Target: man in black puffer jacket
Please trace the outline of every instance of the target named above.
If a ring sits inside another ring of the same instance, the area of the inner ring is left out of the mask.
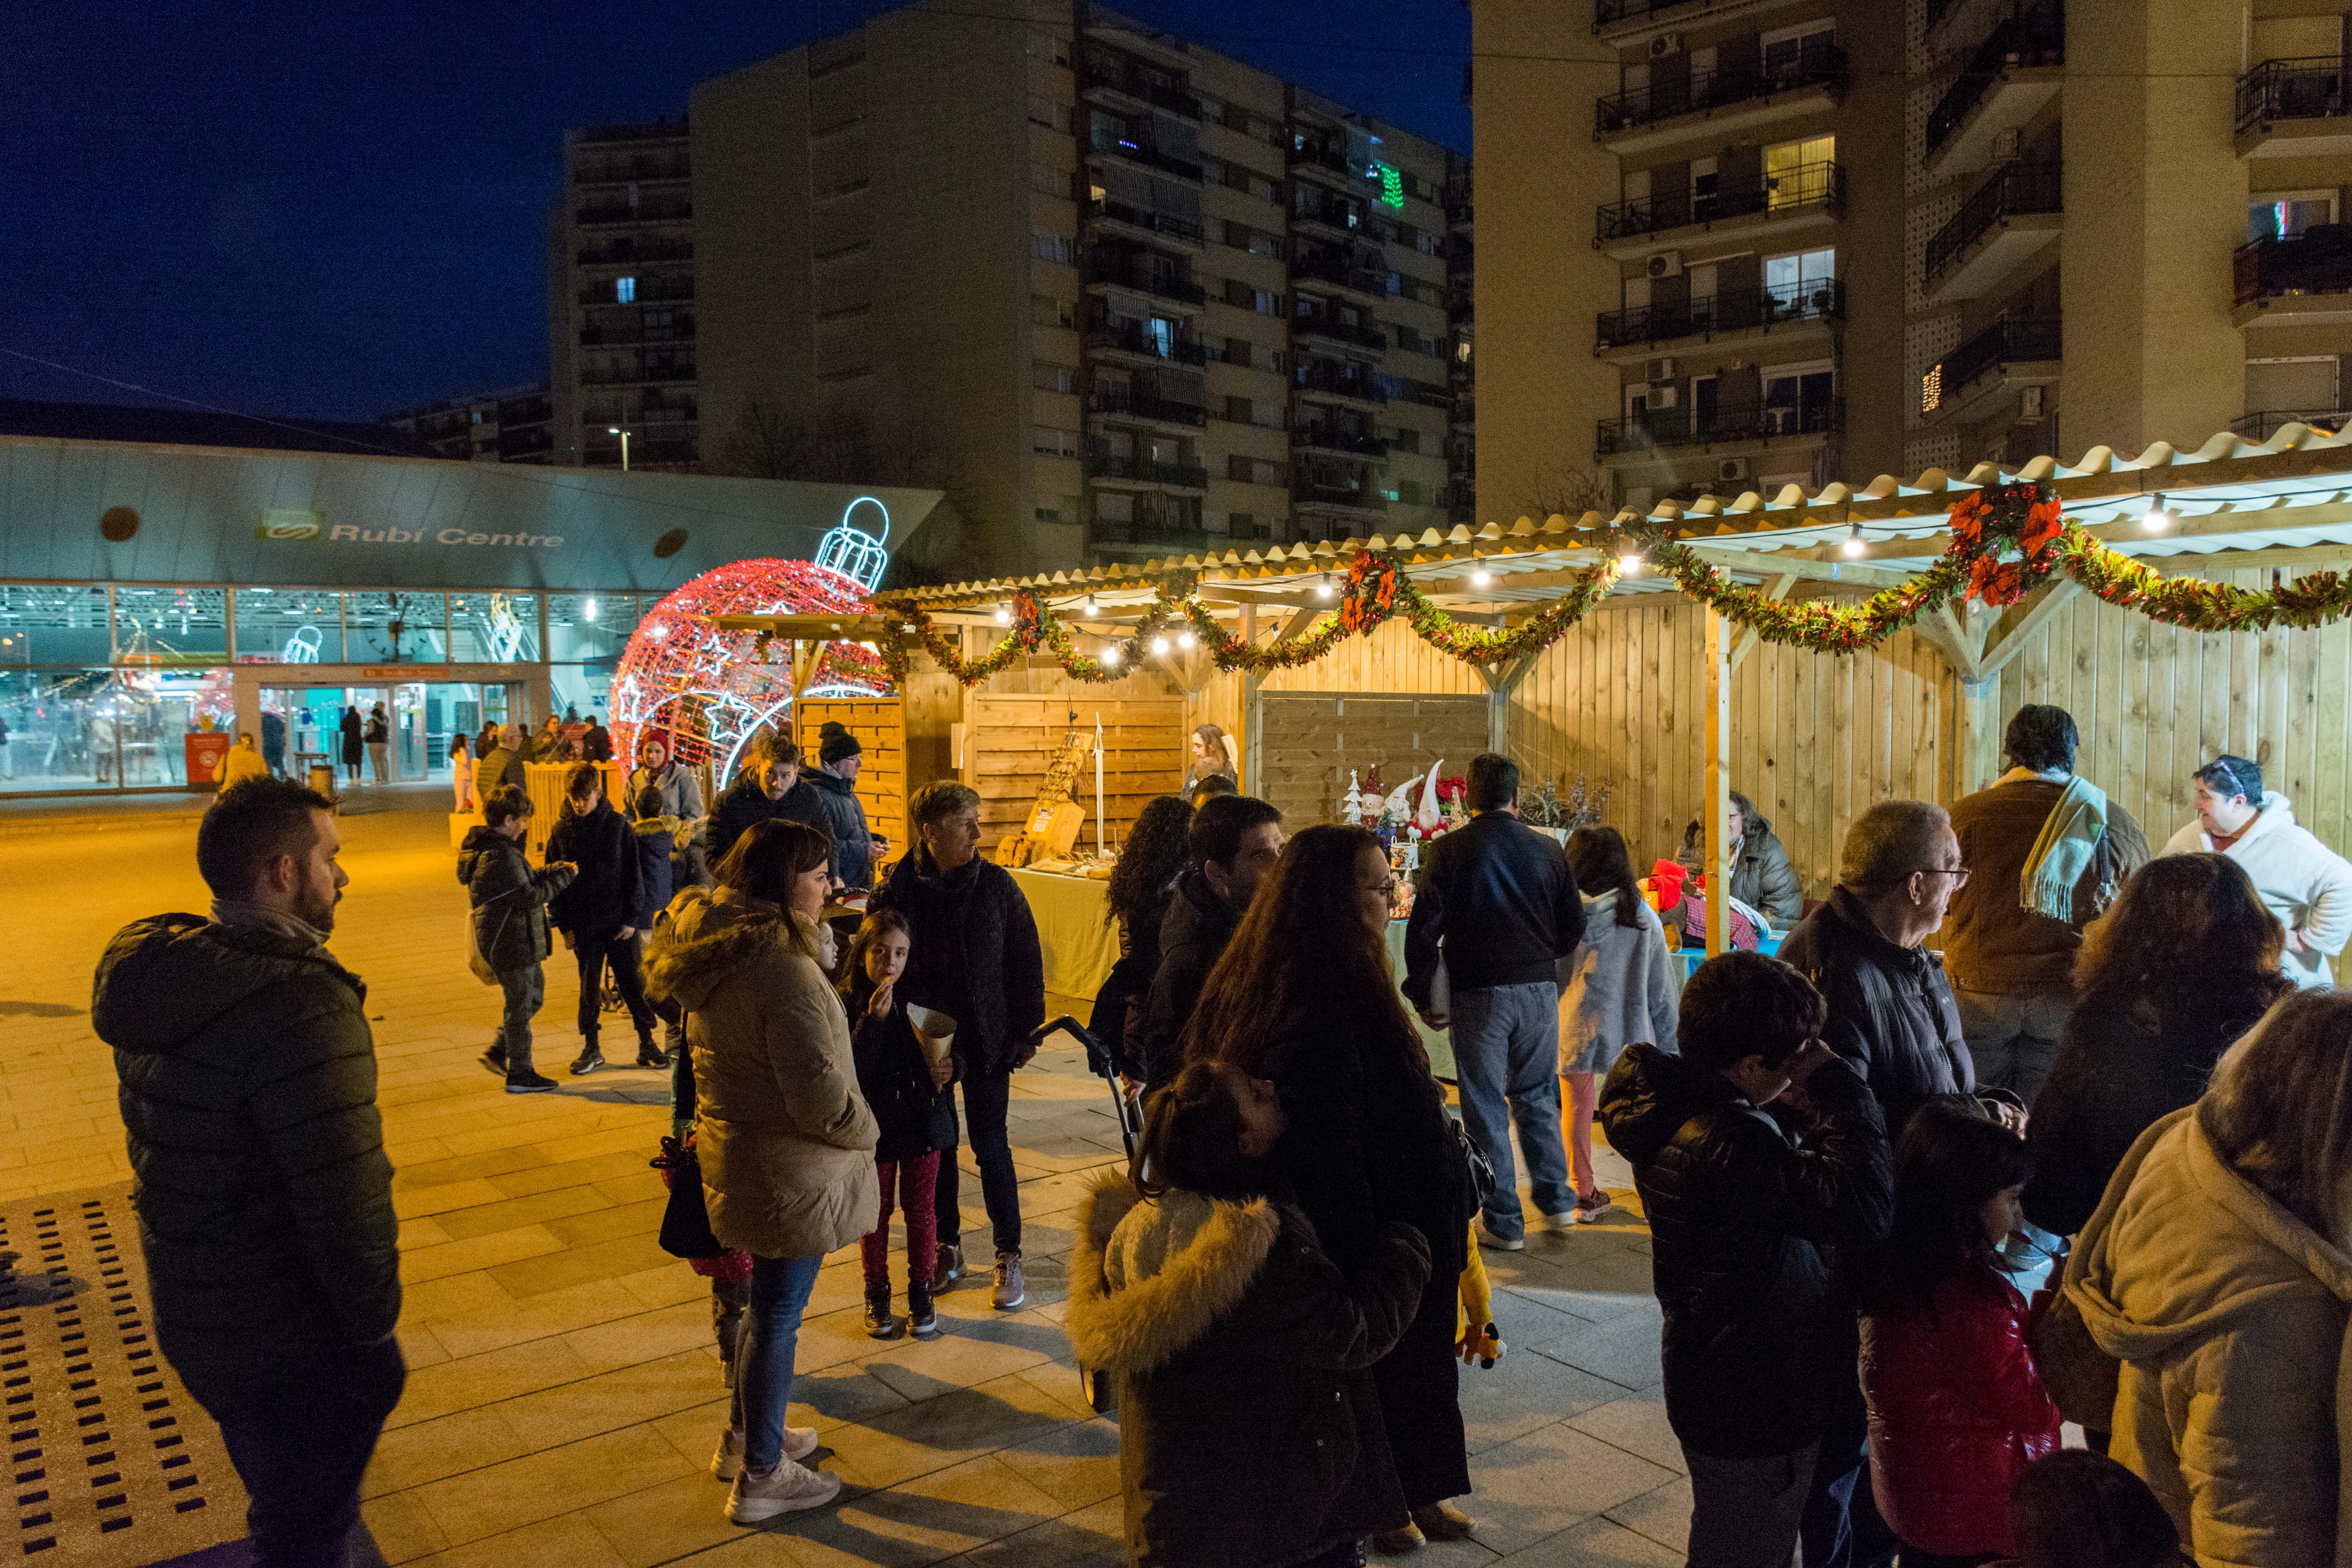
[[[1736,952],[1703,963],[1685,988],[1678,1022],[1679,1058],[1642,1044],[1628,1048],[1606,1080],[1598,1107],[1611,1143],[1630,1160],[1654,1239],[1654,1284],[1664,1315],[1663,1361],[1667,1418],[1684,1449],[1695,1497],[1688,1552],[1692,1563],[1788,1563],[1811,1494],[1817,1446],[1854,1381],[1857,1332],[1853,1309],[1832,1286],[1832,1247],[1880,1240],[1893,1216],[1891,1158],[1877,1105],[1856,1073],[1817,1038],[1826,1013],[1818,993],[1786,963],[1760,954]],[[1764,1107],[1786,1094],[1801,1096],[1819,1125],[1803,1142],[1792,1142]]]
[[[1278,858],[1283,844],[1280,810],[1255,797],[1220,795],[1202,802],[1188,830],[1189,868],[1180,876],[1159,929],[1157,962],[1148,985],[1130,997],[1125,1036],[1129,1057],[1142,1075],[1147,1092],[1172,1081],[1183,1066],[1182,1037],[1212,970],[1228,944],[1258,885]]]
[[[377,1071],[361,982],[325,950],[344,877],[331,802],[292,781],[256,778],[222,792],[205,814],[197,837],[197,865],[214,896],[212,918],[177,912],[135,921],[113,937],[97,969],[91,1016],[99,1037],[113,1047],[159,1346],[193,1395],[214,1416],[251,1500],[248,1521],[259,1564],[340,1563],[357,1512],[361,1475],[405,1381],[395,1330],[401,1301],[391,1177],[376,1102]]]

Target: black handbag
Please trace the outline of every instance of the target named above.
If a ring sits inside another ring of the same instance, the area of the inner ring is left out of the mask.
[[[1465,1126],[1458,1119],[1449,1116],[1448,1120],[1461,1162],[1460,1178],[1465,1197],[1465,1216],[1475,1216],[1496,1192],[1496,1181],[1493,1164],[1471,1138]]]
[[[651,1167],[667,1172],[670,1190],[658,1236],[658,1245],[671,1256],[688,1260],[715,1258],[727,1251],[711,1230],[697,1153],[675,1135],[664,1135],[660,1141],[661,1152],[650,1162]]]

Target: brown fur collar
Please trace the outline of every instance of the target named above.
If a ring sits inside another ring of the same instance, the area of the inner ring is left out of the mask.
[[[1106,1279],[1105,1257],[1120,1222],[1143,1201],[1123,1172],[1113,1169],[1096,1178],[1080,1205],[1070,1267],[1071,1291],[1064,1328],[1084,1363],[1133,1373],[1150,1372],[1195,1342],[1244,1299],[1269,1256],[1281,1228],[1280,1215],[1269,1201],[1214,1202],[1205,1223],[1156,1274],[1114,1291]]]
[[[810,923],[775,904],[743,897],[723,888],[716,892],[696,887],[679,894],[657,921],[646,945],[645,969],[646,989],[657,1000],[676,999],[690,1010],[699,1009],[719,982],[733,970],[770,952],[796,951],[814,959],[817,941]]]

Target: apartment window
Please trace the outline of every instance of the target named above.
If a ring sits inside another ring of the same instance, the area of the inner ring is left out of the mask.
[[[1392,439],[1392,445],[1397,451],[1416,456],[1421,452],[1421,431],[1408,426],[1402,426],[1397,429]]]
[[[1441,249],[1439,236],[1423,232],[1415,235],[1415,245],[1418,251],[1422,254],[1433,257],[1438,255]]]
[[[1033,254],[1036,259],[1068,265],[1074,264],[1075,239],[1071,237],[1038,233],[1033,235]]]
[[[1279,293],[1253,289],[1248,291],[1250,298],[1248,301],[1249,308],[1261,315],[1277,316],[1282,314]]]
[[[1829,195],[1834,150],[1834,136],[1823,136],[1784,143],[1765,149],[1764,162],[1769,212],[1825,200]]]
[[[1252,539],[1261,537],[1254,514],[1237,511],[1228,514],[1227,531],[1229,537],[1238,539]]]
[[[1068,329],[1075,327],[1075,308],[1073,303],[1042,296],[1033,296],[1033,323],[1039,326]]]
[[[1399,480],[1392,498],[1403,504],[1413,505],[1422,504],[1423,488],[1419,481]]]
[[[1219,123],[1223,121],[1226,111],[1223,101],[1212,96],[1196,92],[1192,94],[1201,106],[1201,118],[1204,123]]]
[[[1045,195],[1067,199],[1071,196],[1072,178],[1069,173],[1033,163],[1030,169],[1030,184],[1034,192]]]
[[[1804,65],[1817,60],[1825,61],[1835,37],[1835,20],[1832,18],[1812,20],[1763,34],[1760,42],[1764,69],[1767,79],[1777,81],[1795,76]]]
[[[625,304],[634,302],[635,299],[636,279],[633,277],[624,277],[615,279],[614,286],[615,299],[617,302]]]
[[[1064,513],[1058,509],[1040,506],[1034,509],[1034,519],[1039,521],[1058,523],[1064,521]]]
[[[1704,220],[1713,218],[1719,190],[1719,172],[1717,160],[1712,156],[1692,160],[1689,167],[1692,213],[1695,217]]]
[[[1077,391],[1077,370],[1074,367],[1040,362],[1033,364],[1033,384],[1036,389],[1055,393],[1070,394]]]
[[[1041,95],[1031,94],[1028,100],[1028,118],[1030,122],[1055,132],[1067,133],[1070,130],[1070,109]]]
[[[1268,350],[1265,356],[1267,362],[1265,368],[1277,374],[1283,374],[1285,354],[1280,350]]]
[[[1247,397],[1228,395],[1225,401],[1225,418],[1235,423],[1248,424],[1254,422],[1254,400]]]
[[[1824,431],[1828,428],[1827,417],[1834,395],[1834,369],[1826,363],[1773,369],[1764,375],[1764,410],[1769,434],[1787,435]]]
[[[1763,266],[1764,284],[1769,297],[1783,307],[1796,307],[1835,279],[1835,251],[1832,247],[1765,258]],[[1699,293],[1696,288],[1692,289],[1695,299]]]
[[[1033,448],[1037,454],[1062,457],[1075,457],[1079,454],[1078,438],[1076,432],[1042,426],[1034,428],[1033,438]]]
[[[1027,35],[1026,52],[1029,58],[1045,60],[1055,65],[1066,68],[1070,64],[1066,40],[1045,33],[1032,31]]]
[[[1227,458],[1227,479],[1234,481],[1245,482],[1255,482],[1255,460],[1247,456],[1232,455]]]
[[[1225,342],[1223,353],[1224,362],[1244,367],[1249,367],[1253,362],[1253,346],[1248,340],[1241,338],[1228,338]]]
[[[2266,239],[2289,239],[2300,237],[2310,226],[2334,224],[2336,206],[2336,192],[2325,189],[2261,194],[2251,201],[2249,210],[2248,243]]]

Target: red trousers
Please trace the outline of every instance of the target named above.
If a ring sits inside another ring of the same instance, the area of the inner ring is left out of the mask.
[[[933,1152],[911,1160],[877,1162],[879,1212],[877,1226],[860,1241],[864,1277],[868,1287],[889,1285],[889,1234],[895,1193],[905,1212],[910,1282],[929,1282],[936,1250],[938,1232],[934,1195],[941,1153]]]

